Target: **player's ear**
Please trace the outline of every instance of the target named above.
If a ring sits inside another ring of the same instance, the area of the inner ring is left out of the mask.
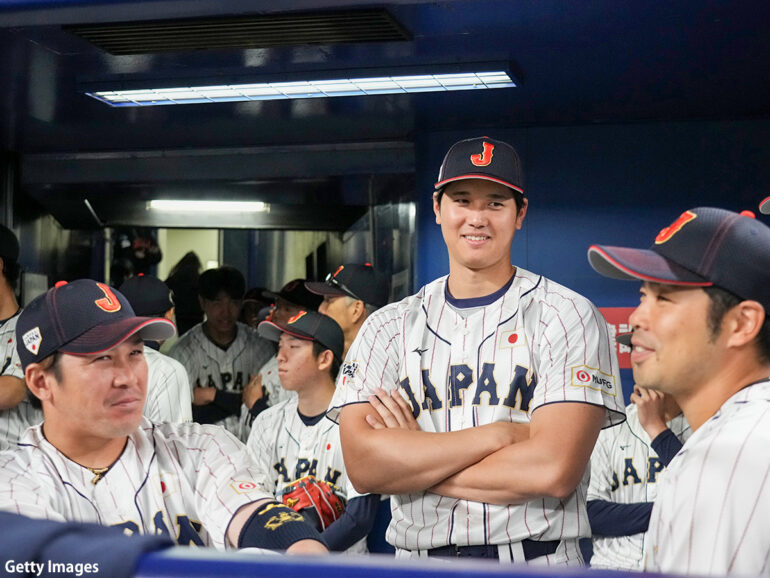
[[[174,322],[175,311],[175,307],[171,307],[168,311],[165,312],[164,317],[169,320],[173,322]]]
[[[28,389],[40,400],[47,400],[51,399],[51,389],[53,381],[53,377],[50,373],[43,369],[43,365],[36,363],[32,363],[27,366],[25,370],[25,378]]]
[[[433,192],[433,208],[437,224],[441,225],[440,216],[440,201],[439,192]]]
[[[522,205],[518,212],[516,220],[516,230],[520,230],[523,224],[524,219],[527,211],[528,205],[528,198],[522,198]]]
[[[756,301],[748,300],[739,303],[725,314],[722,324],[721,331],[725,334],[727,347],[741,347],[754,341],[759,333],[765,320],[765,311],[762,305]]]
[[[332,365],[333,359],[333,354],[331,350],[325,349],[320,353],[316,359],[317,367],[319,371],[328,371]]]
[[[362,320],[364,316],[366,311],[364,302],[360,300],[355,300],[350,307],[350,313],[353,324],[357,323]]]

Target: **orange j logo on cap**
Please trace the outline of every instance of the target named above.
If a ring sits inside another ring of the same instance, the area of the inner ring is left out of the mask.
[[[488,166],[491,162],[493,155],[493,151],[495,147],[493,144],[487,142],[483,142],[483,149],[482,153],[478,154],[471,155],[470,158],[471,163],[476,166]]]
[[[666,242],[672,238],[677,232],[681,230],[684,225],[697,218],[696,214],[690,211],[686,211],[673,223],[660,231],[655,240],[655,244],[661,244]]]
[[[105,297],[94,301],[97,306],[106,312],[111,313],[121,310],[121,303],[108,285],[101,283],[95,283],[102,291],[105,295]]]

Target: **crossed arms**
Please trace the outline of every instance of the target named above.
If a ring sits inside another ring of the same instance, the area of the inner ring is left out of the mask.
[[[565,498],[571,494],[581,480],[603,422],[605,408],[578,402],[564,402],[541,406],[533,414],[530,425],[498,422],[452,432],[434,433],[420,431],[408,404],[395,389],[390,395],[383,390],[377,390],[367,403],[350,404],[342,408],[340,415],[340,434],[347,472],[358,492],[401,494],[426,491],[445,496],[495,504],[519,504],[541,497]]]

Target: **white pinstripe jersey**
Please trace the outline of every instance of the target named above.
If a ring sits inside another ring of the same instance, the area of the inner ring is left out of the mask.
[[[588,500],[600,500],[622,504],[629,504],[654,501],[657,494],[658,483],[665,467],[651,446],[651,439],[639,422],[637,405],[631,403],[626,409],[626,421],[618,426],[604,430],[600,433],[591,458],[591,477],[588,492]],[[591,566],[597,568],[637,570],[643,570],[643,552],[645,532],[626,536],[594,536]],[[681,413],[666,424],[683,444],[691,435],[691,428]]]
[[[15,447],[18,440],[29,426],[42,422],[43,416],[42,411],[33,407],[26,398],[15,407],[0,411],[0,450]],[[8,375],[24,380],[24,375],[16,348],[15,328],[20,312],[0,324],[0,361],[2,370],[0,375]]]
[[[671,463],[659,485],[645,544],[645,569],[654,572],[713,575],[739,574],[770,575],[770,487],[770,381],[762,381],[739,391],[726,401],[713,417],[695,431]]]
[[[294,481],[309,475],[330,484],[337,495],[345,501],[360,496],[352,486],[345,469],[339,437],[339,425],[325,418],[312,426],[305,425],[298,414],[298,400],[295,396],[263,411],[254,420],[247,445],[260,473],[269,480],[267,488],[278,496],[285,487]],[[366,553],[366,540],[362,539],[346,551],[352,553]]]
[[[273,350],[269,342],[259,337],[255,330],[244,324],[236,322],[237,331],[235,339],[225,351],[208,339],[203,331],[201,323],[193,327],[182,336],[169,351],[169,356],[179,361],[187,371],[191,386],[212,387],[231,392],[242,392],[244,387],[248,384],[250,375],[255,375],[272,354]],[[241,430],[239,414],[223,419],[218,425],[223,425],[236,436],[240,435]]]
[[[192,421],[191,396],[191,389],[185,368],[178,361],[155,350],[150,347],[144,346],[144,353],[148,368],[148,375],[147,396],[143,413],[150,421],[158,423],[167,422],[181,422]]]
[[[624,411],[614,347],[609,341],[607,324],[596,308],[581,296],[545,278],[518,268],[511,286],[492,302],[463,312],[447,303],[445,276],[425,286],[418,294],[380,309],[367,319],[346,357],[329,414],[334,418],[339,406],[366,401],[375,388],[397,389],[420,411],[416,419],[424,432],[454,431],[498,421],[527,423],[535,409],[549,403],[572,401],[606,406],[605,427],[622,421]],[[505,544],[531,537],[540,540],[556,540],[590,535],[584,506],[589,472],[568,500],[542,498],[517,506],[500,506],[444,497],[425,492],[392,496],[393,516],[386,539],[398,548],[421,550],[447,545]]]
[[[0,509],[36,518],[88,522],[122,527],[126,533],[164,533],[180,544],[226,548],[225,532],[232,517],[242,505],[270,496],[262,487],[259,476],[244,446],[220,427],[190,423],[176,424],[152,424],[144,417],[141,424],[129,438],[126,447],[118,460],[96,485],[92,484],[93,473],[64,456],[44,438],[40,426],[29,429],[20,442],[18,449],[0,453]]]

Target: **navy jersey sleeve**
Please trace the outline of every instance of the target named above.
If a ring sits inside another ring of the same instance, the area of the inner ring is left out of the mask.
[[[662,432],[651,442],[651,446],[658,455],[662,463],[663,463],[666,467],[684,445],[682,443],[670,429],[667,429]]]
[[[363,538],[367,536],[373,527],[380,500],[380,494],[370,494],[354,498],[348,501],[345,512],[325,530],[321,534],[330,551],[344,551]]]
[[[645,502],[626,504],[620,504],[602,500],[589,500],[587,504],[587,511],[591,527],[592,533],[596,535],[607,536],[623,536],[646,532],[648,528],[653,504],[652,502]]]

